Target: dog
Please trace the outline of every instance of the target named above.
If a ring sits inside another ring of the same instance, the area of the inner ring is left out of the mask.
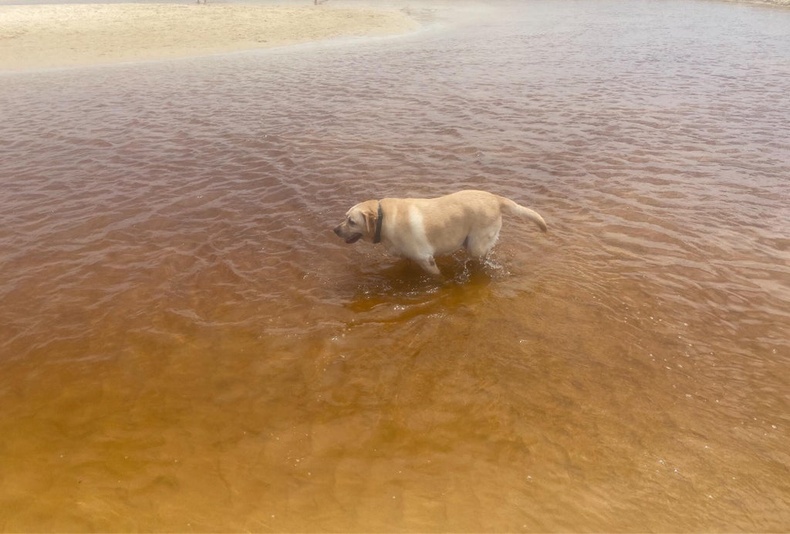
[[[496,243],[501,228],[503,212],[522,217],[535,223],[545,233],[548,227],[542,216],[532,209],[524,207],[507,198],[483,191],[465,190],[444,196],[430,199],[410,198],[388,198],[361,202],[348,210],[344,221],[334,228],[334,233],[350,245],[362,239],[376,244],[383,243],[393,254],[411,259],[432,275],[441,275],[434,256],[449,254],[464,247],[470,256],[480,259],[485,258]]]

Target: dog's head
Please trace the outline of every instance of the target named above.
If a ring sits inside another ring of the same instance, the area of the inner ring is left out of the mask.
[[[334,233],[350,244],[362,239],[373,242],[374,238],[378,214],[378,201],[374,200],[370,200],[358,204],[349,209],[343,222],[334,228]]]

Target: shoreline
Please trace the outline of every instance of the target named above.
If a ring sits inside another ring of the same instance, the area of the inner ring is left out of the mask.
[[[790,8],[790,0],[723,0],[729,3],[744,5],[763,6],[769,7]]]
[[[294,7],[229,4],[66,4],[0,5],[0,72],[18,72],[43,69],[93,66],[131,62],[188,58],[313,42],[344,37],[378,37],[402,34],[418,29],[419,23],[402,10],[369,7],[357,8],[306,5]]]
[[[424,25],[409,7],[393,7],[393,3],[386,2],[387,7],[379,7],[367,1],[351,8],[346,2],[338,6],[327,3],[316,5],[307,1],[300,6],[223,3],[158,3],[68,4],[7,4],[0,0],[0,73],[96,66],[150,61],[192,58],[318,42],[340,38],[395,36],[415,31]],[[721,0],[732,5],[790,8],[790,0]]]

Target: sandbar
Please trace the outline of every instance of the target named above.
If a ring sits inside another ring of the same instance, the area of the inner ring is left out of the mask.
[[[209,4],[90,4],[0,5],[0,71],[17,71],[33,69],[68,67],[199,56],[317,41],[340,37],[383,36],[403,33],[416,29],[419,24],[403,10],[368,7],[336,7],[325,5],[284,6],[227,4]]]

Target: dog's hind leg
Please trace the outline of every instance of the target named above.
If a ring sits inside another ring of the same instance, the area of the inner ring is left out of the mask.
[[[497,241],[502,223],[501,217],[486,227],[473,229],[467,237],[464,243],[470,256],[480,259],[485,258],[491,250]]]

